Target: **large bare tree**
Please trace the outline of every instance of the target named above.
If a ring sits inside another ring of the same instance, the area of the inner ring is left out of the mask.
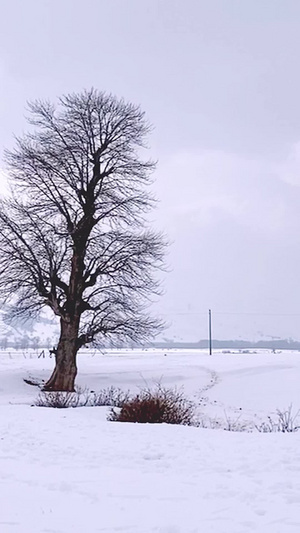
[[[149,338],[161,326],[160,322],[147,314],[147,302],[159,289],[154,271],[162,266],[164,247],[164,241],[161,235],[149,229],[145,220],[147,212],[154,202],[149,189],[154,163],[143,160],[141,155],[149,127],[140,108],[107,94],[93,90],[61,97],[57,107],[48,102],[37,101],[31,104],[29,121],[33,128],[32,132],[16,140],[16,148],[6,154],[12,194],[1,202],[0,223],[0,295],[3,301],[11,303],[17,315],[36,317],[45,305],[60,319],[60,337],[54,350],[56,363],[53,373],[45,386],[45,390],[73,391],[77,369],[76,361],[78,350],[89,343],[100,343],[105,337],[112,340],[118,338],[139,341]]]

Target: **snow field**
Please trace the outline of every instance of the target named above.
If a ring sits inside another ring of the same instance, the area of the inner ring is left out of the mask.
[[[83,408],[60,410],[31,407],[38,390],[25,384],[22,378],[30,376],[47,379],[54,360],[40,359],[8,358],[2,353],[0,363],[0,533],[94,533],[98,532],[157,533],[300,533],[300,433],[282,434],[241,433],[181,426],[125,424],[106,421],[107,408]],[[160,380],[163,385],[183,385],[186,395],[195,399],[205,396],[200,408],[206,416],[239,416],[242,407],[243,417],[249,421],[269,414],[292,403],[296,408],[300,406],[297,378],[300,368],[300,353],[223,355],[218,353],[211,358],[202,352],[184,353],[161,352],[129,353],[101,356],[82,355],[79,360],[78,384],[96,390],[112,385],[133,390]]]

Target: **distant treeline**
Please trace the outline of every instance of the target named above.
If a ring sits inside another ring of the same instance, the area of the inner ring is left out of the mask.
[[[292,339],[278,339],[274,340],[262,340],[258,342],[242,340],[213,340],[213,349],[226,349],[230,350],[257,349],[284,350],[300,350],[300,342]],[[136,343],[117,343],[104,342],[100,347],[104,349],[127,349],[156,348],[165,350],[170,349],[208,349],[208,340],[204,339],[196,342],[179,342],[168,340],[153,343],[142,346]],[[49,338],[41,340],[38,336],[29,338],[25,336],[12,338],[9,336],[0,337],[0,350],[4,350],[10,348],[17,350],[38,349],[48,349],[55,344],[55,339]]]
[[[244,349],[248,348],[259,349],[277,349],[300,350],[300,342],[292,339],[280,339],[276,340],[262,340],[257,342],[241,340],[213,340],[213,348],[218,349]],[[204,349],[208,348],[208,340],[204,339],[197,342],[175,342],[171,341],[157,342],[151,344],[152,347],[164,349],[176,348],[177,349]]]

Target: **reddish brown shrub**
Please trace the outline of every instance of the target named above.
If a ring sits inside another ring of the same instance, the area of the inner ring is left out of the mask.
[[[175,388],[169,389],[158,386],[155,390],[148,389],[142,390],[140,393],[123,404],[120,410],[112,409],[109,416],[109,420],[113,421],[145,423],[161,423],[187,425],[194,425],[194,412],[195,408],[193,403],[186,399],[182,391]]]

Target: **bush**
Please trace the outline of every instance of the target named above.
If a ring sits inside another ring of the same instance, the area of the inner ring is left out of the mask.
[[[35,404],[36,406],[54,408],[71,408],[89,406],[106,406],[121,407],[125,402],[129,401],[129,391],[125,392],[118,388],[112,386],[108,388],[103,389],[98,392],[90,392],[86,389],[77,388],[75,392],[50,391],[52,392],[42,391],[37,398]]]
[[[297,420],[299,419],[299,411],[294,414],[292,412],[292,405],[290,405],[289,408],[283,411],[277,409],[276,414],[277,418],[275,420],[269,416],[267,421],[255,426],[258,431],[264,433],[270,433],[277,432],[286,433],[297,432],[300,428],[300,419],[297,424]]]
[[[171,389],[163,388],[159,385],[155,390],[143,389],[139,394],[125,402],[118,411],[112,409],[109,415],[109,420],[123,422],[152,423],[161,423],[185,425],[197,425],[194,418],[195,408],[193,403],[189,401],[184,397],[183,393],[175,388]]]
[[[58,391],[48,392],[44,391],[39,394],[36,400],[35,405],[40,407],[57,408],[70,408],[70,407],[74,408],[83,405],[81,396],[81,393],[75,392],[66,392]]]
[[[90,402],[89,405],[96,406],[105,406],[122,407],[125,403],[129,401],[130,397],[129,391],[124,392],[119,388],[112,386],[108,388],[103,389],[98,392],[93,392],[93,394],[90,398]]]

